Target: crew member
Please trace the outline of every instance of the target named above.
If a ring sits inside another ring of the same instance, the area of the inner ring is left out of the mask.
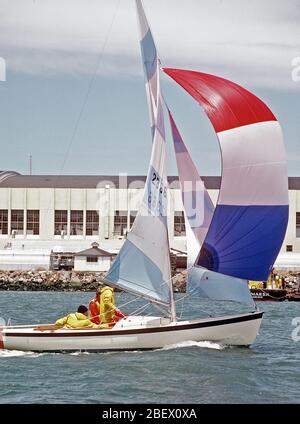
[[[95,324],[100,324],[100,315],[99,317],[100,311],[100,289],[97,289],[95,297],[89,302],[89,306],[90,320]]]
[[[95,327],[94,323],[90,320],[87,317],[88,313],[88,309],[84,305],[80,305],[77,310],[77,312],[73,313],[70,314],[65,317],[58,319],[55,323],[56,325],[61,326],[67,328],[74,328],[91,327]]]
[[[108,286],[105,286],[101,288],[100,293],[100,315],[101,323],[107,323],[109,324],[114,323],[127,316],[123,313],[115,306],[114,295],[114,289]]]

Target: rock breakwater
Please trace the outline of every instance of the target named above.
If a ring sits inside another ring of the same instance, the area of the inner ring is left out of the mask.
[[[97,272],[77,271],[47,271],[43,270],[21,271],[8,271],[0,270],[0,291],[6,290],[15,291],[93,291],[102,284],[106,273]],[[174,291],[181,292],[185,290],[185,272],[181,272],[173,277]]]

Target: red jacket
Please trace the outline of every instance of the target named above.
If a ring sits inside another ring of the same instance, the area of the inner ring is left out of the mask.
[[[99,313],[100,315],[100,309],[99,304],[97,300],[97,298],[93,298],[89,303],[89,310],[91,318],[90,319],[93,323],[98,324],[100,324],[100,318]]]

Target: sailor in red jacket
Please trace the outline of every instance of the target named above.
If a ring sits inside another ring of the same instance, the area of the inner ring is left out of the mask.
[[[89,307],[90,319],[92,322],[96,324],[100,324],[101,323],[100,318],[100,290],[97,290],[96,293],[95,297],[89,302]]]

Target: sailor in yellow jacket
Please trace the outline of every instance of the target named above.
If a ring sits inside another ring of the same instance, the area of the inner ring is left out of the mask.
[[[109,323],[113,323],[117,321],[122,318],[126,317],[126,315],[121,312],[115,305],[114,296],[114,289],[108,286],[105,286],[101,288],[100,295],[100,319],[102,324]]]
[[[61,326],[67,328],[72,328],[93,327],[98,327],[93,324],[88,318],[87,320],[88,310],[84,305],[80,305],[78,308],[77,312],[73,313],[70,314],[65,317],[58,319],[55,323],[55,325]]]

